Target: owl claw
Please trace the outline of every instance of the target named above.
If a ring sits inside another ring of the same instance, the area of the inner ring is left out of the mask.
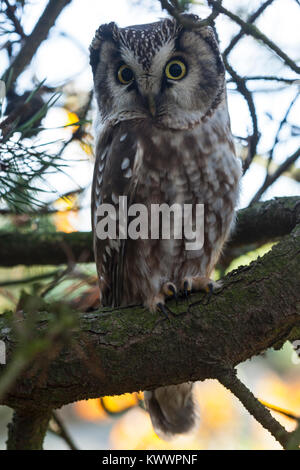
[[[202,290],[206,292],[207,296],[207,299],[205,303],[202,301],[206,299],[202,299],[189,305],[189,308],[194,306],[202,304],[203,305],[208,305],[211,299],[213,293],[215,289],[221,287],[221,282],[213,281],[207,278],[198,278],[199,281],[200,279],[202,284],[203,284],[203,280],[206,279],[208,279],[209,282],[207,282],[206,286],[202,285],[204,286],[200,289],[197,290]]]
[[[169,313],[174,314],[171,311],[164,303],[160,302],[157,304],[157,308],[158,308],[160,312],[162,312],[165,317],[169,320],[169,315],[168,315]]]
[[[205,304],[206,306],[209,303],[212,296],[214,290],[214,286],[212,282],[211,282],[209,283],[208,283],[206,292],[207,292],[208,295],[207,300]]]
[[[220,287],[221,284],[206,277],[196,276],[197,277],[193,277],[185,278],[182,283],[182,288],[183,294],[186,299],[191,292],[192,291],[205,291],[209,296],[209,300],[215,288]]]
[[[191,294],[192,288],[192,284],[191,279],[186,278],[186,279],[183,280],[182,286],[182,290],[184,298],[187,300],[189,295]]]
[[[149,308],[151,312],[159,311],[163,313],[166,318],[170,318],[168,314],[174,315],[172,311],[166,306],[165,301],[168,298],[174,298],[177,305],[177,300],[178,292],[176,286],[172,282],[168,281],[163,284],[161,288],[159,293],[155,296],[149,299],[145,302],[145,306]]]

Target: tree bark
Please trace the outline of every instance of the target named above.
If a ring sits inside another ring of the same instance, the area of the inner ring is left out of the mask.
[[[8,426],[8,431],[7,450],[42,450],[43,443],[45,435],[51,415],[51,410],[42,411],[38,411],[30,409],[22,409],[14,411],[13,420]]]

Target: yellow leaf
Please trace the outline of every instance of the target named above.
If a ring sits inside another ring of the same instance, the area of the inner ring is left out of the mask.
[[[57,210],[62,211],[66,211],[71,210],[75,208],[77,208],[78,202],[78,195],[79,194],[76,193],[72,194],[67,195],[69,196],[64,196],[57,199],[53,204],[53,205]]]
[[[66,110],[67,116],[67,120],[65,126],[70,126],[72,133],[75,133],[80,126],[76,126],[76,125],[73,126],[71,125],[79,122],[79,118],[76,113],[72,112],[68,110]]]
[[[93,155],[93,153],[92,146],[90,144],[80,141],[80,146],[87,155]]]

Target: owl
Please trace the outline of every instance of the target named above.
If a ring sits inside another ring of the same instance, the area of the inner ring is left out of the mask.
[[[187,297],[191,291],[212,291],[217,285],[210,277],[234,222],[234,212],[238,197],[241,166],[235,154],[227,105],[224,67],[215,36],[212,28],[199,26],[189,30],[176,20],[167,18],[154,23],[120,28],[113,22],[99,27],[90,47],[90,63],[92,68],[97,106],[95,153],[96,157],[92,189],[92,224],[94,235],[94,247],[100,290],[100,298],[103,306],[119,306],[143,303],[152,314],[156,309],[166,313],[165,300],[181,292]],[[117,209],[112,218],[117,218],[125,199],[127,205],[141,204],[150,210],[152,205],[168,204],[168,208],[174,204],[205,205],[202,225],[203,245],[197,250],[187,250],[187,237],[165,239],[161,237],[135,238],[123,237],[124,221],[119,226],[115,237],[100,238],[97,228],[100,219],[99,208],[105,203]],[[193,395],[193,383],[183,383],[144,392],[145,401],[156,433],[165,439],[192,429],[198,421]],[[196,23],[200,19],[194,15],[189,15]]]

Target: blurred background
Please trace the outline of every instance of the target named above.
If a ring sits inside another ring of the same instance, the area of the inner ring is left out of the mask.
[[[92,122],[95,109],[88,49],[96,29],[103,23],[114,21],[122,26],[152,22],[167,15],[158,0],[68,0],[56,15],[55,24],[36,48],[26,49],[43,13],[54,2],[43,0],[0,0],[0,76],[6,87],[6,93],[0,88],[1,107],[0,126],[0,233],[14,232],[23,233],[90,232],[90,188],[94,163]],[[237,153],[243,162],[244,172],[239,209],[254,202],[278,196],[291,196],[299,194],[300,169],[298,164],[300,136],[299,78],[296,65],[300,58],[300,2],[296,0],[224,0],[223,5],[240,18],[256,25],[284,54],[276,53],[262,41],[240,33],[240,26],[225,15],[218,15],[215,25],[226,65],[229,109]],[[66,406],[57,412],[57,422],[53,421],[45,442],[45,449],[66,449],[71,446],[84,449],[279,449],[280,445],[247,413],[235,397],[217,382],[208,380],[196,386],[201,419],[197,434],[177,438],[167,443],[158,438],[152,430],[150,420],[141,403],[142,394],[134,394],[80,402]],[[0,313],[17,308],[24,293],[43,297],[48,303],[63,299],[73,307],[82,310],[97,306],[98,297],[95,266],[84,258],[74,261],[70,252],[68,265],[34,264],[8,266],[0,262]],[[290,344],[286,344],[281,351],[270,351],[237,367],[239,376],[260,399],[300,414],[300,364]],[[223,274],[262,255],[271,248],[270,244],[238,254],[235,259],[221,266],[216,276]],[[0,406],[0,449],[5,448],[6,426],[11,417],[11,410]],[[210,13],[207,2],[198,0],[179,4],[204,18]],[[290,430],[296,425],[293,421],[276,413],[276,418]]]

